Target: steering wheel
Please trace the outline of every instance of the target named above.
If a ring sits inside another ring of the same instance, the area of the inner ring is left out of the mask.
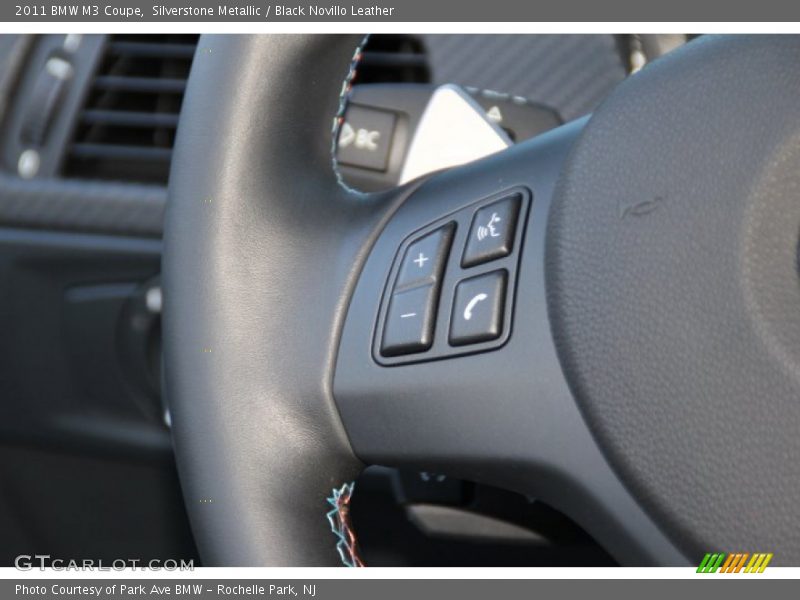
[[[572,517],[624,565],[697,565],[705,552],[772,552],[775,564],[798,564],[800,554],[800,282],[798,275],[800,216],[800,40],[794,37],[744,36],[701,38],[653,63],[621,84],[593,115],[478,161],[435,174],[383,194],[363,194],[347,188],[336,176],[332,152],[359,36],[203,36],[188,84],[171,175],[163,267],[166,386],[180,476],[200,554],[207,565],[337,565],[340,561],[327,516],[327,498],[368,464],[413,468],[496,485],[539,498]]]

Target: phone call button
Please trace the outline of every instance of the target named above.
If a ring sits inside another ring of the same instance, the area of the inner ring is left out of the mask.
[[[452,347],[494,340],[500,337],[503,331],[504,311],[507,280],[507,272],[503,269],[463,280],[456,287],[450,325],[449,342]]]

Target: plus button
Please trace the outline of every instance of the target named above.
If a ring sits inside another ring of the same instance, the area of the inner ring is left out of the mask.
[[[417,264],[419,268],[423,268],[424,264],[429,260],[429,258],[425,256],[422,252],[420,252],[417,258],[412,261]]]

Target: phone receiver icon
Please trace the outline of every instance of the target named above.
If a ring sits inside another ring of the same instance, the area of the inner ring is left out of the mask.
[[[472,298],[467,304],[463,314],[464,319],[468,321],[472,319],[472,311],[478,303],[487,299],[488,295],[485,293],[479,293]]]

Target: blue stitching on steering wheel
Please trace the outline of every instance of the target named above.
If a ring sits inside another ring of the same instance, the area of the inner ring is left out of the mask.
[[[352,82],[356,75],[358,66],[361,60],[363,53],[363,49],[371,35],[367,34],[356,48],[351,61],[348,72],[342,84],[339,96],[339,103],[337,112],[333,119],[332,130],[331,152],[332,164],[337,181],[340,186],[348,192],[360,195],[365,195],[364,193],[351,187],[343,180],[336,155],[336,151],[340,129],[344,121],[344,117],[350,92],[352,88]]]

